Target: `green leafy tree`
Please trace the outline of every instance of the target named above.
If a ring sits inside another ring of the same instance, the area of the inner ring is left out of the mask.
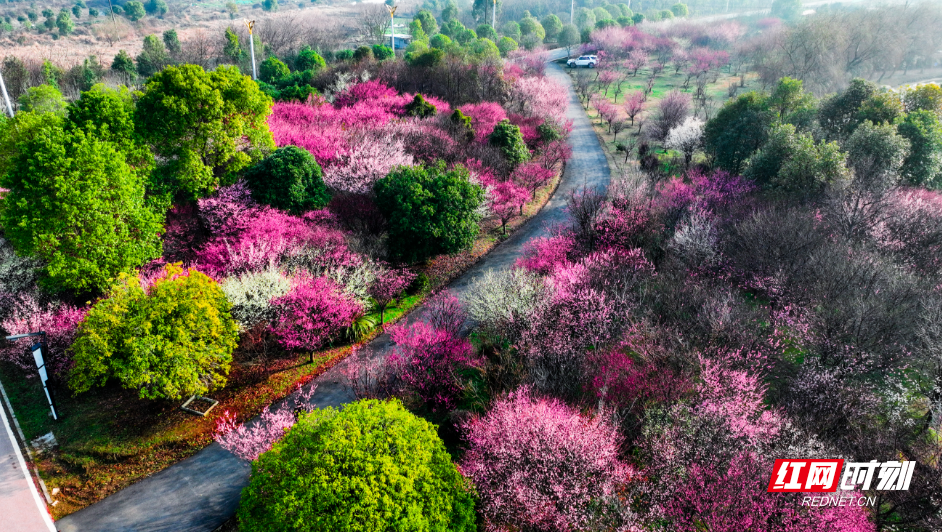
[[[260,203],[284,210],[299,213],[324,207],[328,203],[330,196],[324,183],[321,167],[309,152],[295,146],[286,146],[279,149],[247,170],[245,174],[245,178],[255,200]]]
[[[468,29],[464,29],[458,33],[455,37],[455,41],[462,45],[466,45],[476,40],[477,36],[474,30]]]
[[[545,38],[552,41],[556,40],[563,27],[563,23],[556,14],[550,14],[543,18],[541,24],[545,31]]]
[[[436,107],[425,99],[421,94],[416,93],[412,101],[404,107],[406,116],[424,118],[437,115],[437,111]]]
[[[910,88],[904,93],[903,100],[907,112],[917,111],[921,110],[930,111],[942,116],[942,87],[934,83],[929,83]]]
[[[590,28],[594,27],[597,21],[596,16],[591,9],[583,7],[576,12],[575,24],[579,29]]]
[[[178,35],[175,29],[169,29],[164,32],[162,36],[165,48],[172,58],[176,58],[180,56],[182,49],[181,43]]]
[[[440,50],[444,50],[451,46],[453,42],[451,38],[446,35],[439,33],[431,38],[429,43],[431,47],[436,48]]]
[[[123,8],[124,10],[124,16],[133,22],[141,19],[146,16],[146,11],[143,4],[140,1],[132,0],[125,3]]]
[[[299,51],[297,62],[297,69],[304,71],[310,70],[317,71],[326,68],[326,62],[323,57],[307,45],[306,45]]]
[[[881,90],[863,102],[857,114],[856,119],[858,124],[864,121],[869,121],[875,124],[892,124],[898,121],[905,113],[903,103],[899,96],[896,92],[885,90]]]
[[[493,11],[495,8],[493,0],[473,0],[471,13],[474,19],[480,23],[485,23],[490,22],[493,17]],[[503,5],[503,0],[497,0],[496,4],[496,8],[499,12]]]
[[[730,172],[738,174],[742,172],[746,160],[767,141],[769,129],[774,121],[774,112],[769,107],[766,97],[756,92],[749,92],[727,102],[724,106],[704,127],[704,143],[705,151],[712,155],[715,165]]]
[[[125,84],[130,84],[137,76],[137,69],[133,59],[123,48],[115,57],[111,65],[111,69],[122,74]]]
[[[162,161],[158,171],[158,188],[192,198],[211,194],[219,185],[235,182],[239,172],[276,148],[266,120],[271,111],[272,99],[260,91],[257,84],[234,67],[221,66],[209,73],[197,65],[169,66],[157,74],[148,82],[136,108],[135,125]]]
[[[421,10],[415,15],[414,20],[420,22],[423,30],[427,36],[431,37],[439,32],[438,24],[434,16],[430,11],[424,9]]]
[[[596,23],[603,20],[614,20],[614,18],[610,12],[605,9],[601,7],[597,7],[592,9],[593,14],[595,15]]]
[[[69,71],[69,77],[76,82],[80,90],[85,91],[89,90],[104,78],[105,70],[94,55],[84,59],[82,63],[73,66]]]
[[[494,42],[489,39],[479,38],[471,44],[471,51],[475,58],[479,60],[491,60],[498,61],[500,58],[500,51]]]
[[[859,113],[865,102],[878,92],[874,83],[858,78],[851,80],[849,87],[840,93],[821,101],[818,117],[822,128],[828,139],[841,141],[849,137],[860,121]]]
[[[41,282],[48,290],[84,293],[106,288],[118,274],[129,271],[160,255],[161,218],[145,201],[144,176],[129,165],[120,146],[102,139],[93,130],[86,132],[80,129],[66,130],[61,119],[47,124],[19,143],[12,168],[0,181],[9,191],[3,199],[0,217],[5,235],[20,255],[37,257],[45,263],[45,277]]]
[[[519,41],[522,35],[521,30],[520,24],[514,21],[507,21],[501,28],[501,33],[505,36],[509,37],[515,40],[515,41]]]
[[[30,87],[19,99],[20,110],[25,112],[46,113],[52,113],[65,116],[66,110],[66,103],[60,91],[56,88],[46,84],[34,87]]]
[[[505,36],[501,37],[497,44],[498,49],[501,55],[505,57],[510,53],[518,49],[519,47],[518,43],[509,37]]]
[[[233,63],[238,64],[246,57],[246,53],[241,44],[238,35],[230,28],[226,28],[224,37],[225,41],[223,53],[226,58]]]
[[[262,10],[269,12],[274,12],[278,10],[279,5],[277,0],[263,0],[262,5]]]
[[[47,60],[43,60],[41,67],[41,72],[44,83],[58,90],[60,87],[59,83],[64,75],[63,69]]]
[[[287,65],[274,56],[270,56],[259,65],[259,79],[267,83],[272,84],[290,75],[290,70]]]
[[[670,10],[660,10],[659,13],[660,20],[669,20],[674,18],[674,13]]]
[[[97,18],[99,15],[99,10],[95,8],[89,8],[88,11],[89,16],[93,18]]]
[[[371,48],[373,56],[377,61],[382,61],[394,58],[396,53],[388,46],[381,44],[374,44]]]
[[[408,262],[417,262],[442,253],[454,253],[470,247],[479,231],[477,210],[484,200],[483,189],[469,181],[469,173],[463,166],[457,165],[451,170],[446,170],[445,162],[427,166],[398,167],[374,185],[377,206],[389,222],[389,248],[394,258]]]
[[[640,13],[636,13],[631,17],[634,24],[638,24],[642,23],[645,19],[645,15]]]
[[[804,109],[813,109],[814,105],[814,98],[811,94],[804,92],[802,81],[786,77],[782,77],[768,98],[767,103],[771,109],[775,112],[780,122],[791,122],[790,117]]]
[[[282,440],[253,462],[249,485],[244,489],[238,513],[239,527],[246,532],[280,532],[303,528],[312,532],[330,532],[351,530],[406,530],[442,532],[472,532],[476,531],[473,496],[470,487],[454,465],[434,425],[406,410],[396,399],[390,401],[364,400],[353,403],[339,410],[329,407],[303,414]]]
[[[454,0],[449,0],[445,7],[442,9],[441,18],[444,25],[452,21],[457,21],[459,14],[458,6]]]
[[[162,41],[155,35],[149,35],[144,38],[143,48],[137,59],[137,72],[142,76],[146,78],[151,76],[163,69],[169,64],[170,58]]]
[[[771,127],[769,139],[764,146],[751,157],[743,175],[766,187],[775,189],[791,195],[812,196],[821,192],[826,185],[840,182],[849,176],[845,163],[845,156],[840,150],[836,142],[826,142],[816,143],[810,133],[799,133],[792,124],[782,124]]]
[[[520,27],[522,36],[533,35],[541,41],[546,37],[546,31],[537,19],[531,16],[527,16],[520,20]]]
[[[559,45],[567,48],[567,55],[571,55],[571,47],[580,44],[581,40],[581,36],[577,26],[570,24],[563,25],[563,27],[558,36],[557,40]]]
[[[147,13],[151,15],[156,17],[161,18],[169,11],[168,6],[165,0],[149,0],[145,5],[145,9]]]
[[[519,127],[511,123],[505,119],[498,123],[494,128],[488,139],[490,144],[500,149],[506,159],[512,166],[516,166],[529,160],[530,153],[523,138]]]
[[[138,390],[139,397],[149,399],[178,399],[195,394],[203,394],[225,385],[234,349],[238,339],[238,326],[230,314],[231,305],[216,282],[194,269],[186,271],[176,264],[166,266],[163,276],[157,279],[146,289],[135,276],[122,276],[111,288],[106,298],[97,302],[80,325],[72,348],[75,364],[68,383],[75,392],[80,393],[115,379],[125,388]]]
[[[479,38],[485,38],[491,40],[492,42],[497,41],[497,34],[493,27],[488,24],[481,24],[476,28],[475,32]]]
[[[863,179],[871,183],[885,183],[884,189],[894,185],[899,181],[899,172],[910,150],[910,142],[898,133],[896,127],[890,124],[879,124],[875,125],[869,121],[863,121],[845,143],[848,164],[858,179]]]
[[[65,126],[67,130],[79,129],[87,131],[95,131],[99,138],[115,144],[124,155],[126,162],[141,176],[148,176],[154,165],[154,157],[136,130],[134,119],[135,102],[133,92],[124,87],[117,89],[111,89],[102,84],[97,84],[89,90],[81,93],[80,98],[68,105],[68,119]]]
[[[937,189],[942,188],[942,125],[938,116],[930,110],[919,110],[908,113],[898,128],[900,134],[910,142],[910,152],[903,165],[901,172],[907,184]]]
[[[56,25],[61,35],[69,35],[74,32],[74,24],[69,11],[61,10],[56,19]]]
[[[72,15],[78,20],[81,16],[82,10],[81,6],[77,5],[74,5],[71,9]]]
[[[689,14],[689,10],[687,4],[681,3],[677,3],[670,8],[673,13],[676,17],[687,17]]]

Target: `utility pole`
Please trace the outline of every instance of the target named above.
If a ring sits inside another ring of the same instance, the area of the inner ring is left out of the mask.
[[[2,95],[4,99],[6,106],[8,112],[11,118],[14,118],[14,114],[12,106],[6,89],[2,74],[2,71],[0,71],[0,90],[2,90]]]
[[[384,4],[390,13],[391,21],[390,26],[391,44],[391,48],[395,55],[395,41],[394,18],[394,14],[398,6],[391,6]]]
[[[244,23],[248,29],[249,33],[250,41],[250,48],[252,67],[252,76],[253,80],[257,80],[256,65],[254,53],[254,38],[253,33],[255,21],[248,21],[247,19],[243,19]]]
[[[491,25],[495,32],[496,34],[496,8],[497,0],[493,0],[492,19],[492,23]]]
[[[571,3],[570,21],[570,25],[573,25],[574,23],[574,0],[572,0]]]

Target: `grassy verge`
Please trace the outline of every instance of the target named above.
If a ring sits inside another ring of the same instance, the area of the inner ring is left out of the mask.
[[[309,364],[309,353],[294,354],[276,353],[263,362],[235,357],[227,385],[210,396],[220,402],[206,418],[200,417],[179,410],[182,401],[152,401],[139,399],[134,391],[110,386],[73,397],[67,389],[56,390],[61,419],[57,422],[51,419],[39,381],[8,365],[0,365],[0,375],[25,436],[29,441],[53,431],[58,444],[57,448],[37,458],[37,466],[48,489],[59,488],[58,503],[50,509],[55,519],[68,515],[198,452],[212,441],[212,432],[218,418],[227,410],[243,421],[259,414],[264,407],[286,396],[299,385],[323,373],[351,352],[353,345],[346,344],[314,353],[314,364]],[[559,176],[538,191],[535,198],[525,206],[524,214],[509,222],[505,236],[497,220],[483,220],[480,234],[472,248],[456,255],[437,257],[419,269],[429,278],[429,289],[441,288],[465,271],[541,209],[551,196],[559,181]],[[399,320],[423,301],[427,292],[404,297],[386,309],[384,322],[388,324]],[[368,341],[380,333],[378,328],[363,341]],[[369,315],[379,322],[378,311]]]

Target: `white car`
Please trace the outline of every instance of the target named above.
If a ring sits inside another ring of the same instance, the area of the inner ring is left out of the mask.
[[[586,55],[578,57],[577,59],[569,59],[566,64],[571,68],[578,67],[582,66],[590,68],[594,68],[598,61],[597,56],[593,55]]]

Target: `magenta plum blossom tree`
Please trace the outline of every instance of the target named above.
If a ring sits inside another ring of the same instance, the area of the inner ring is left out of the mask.
[[[559,267],[570,264],[570,255],[574,255],[577,248],[577,244],[574,238],[567,234],[562,234],[547,238],[536,238],[529,241],[524,245],[522,255],[515,263],[515,267],[532,271],[544,275],[552,274]]]
[[[493,131],[495,126],[503,120],[507,119],[506,111],[498,103],[492,102],[482,102],[482,103],[463,105],[460,109],[465,115],[471,118],[476,140],[482,143]]]
[[[536,190],[540,187],[546,185],[555,176],[555,172],[551,169],[545,168],[541,165],[537,163],[527,163],[517,167],[511,175],[512,180],[529,190],[532,198],[535,198]]]
[[[623,106],[626,114],[630,120],[633,127],[635,119],[644,109],[645,95],[643,91],[636,91],[626,96]]]
[[[382,327],[385,328],[385,323],[384,314],[386,309],[392,301],[396,299],[409,285],[415,277],[415,274],[405,269],[394,269],[383,267],[378,271],[374,280],[369,286],[367,290],[368,294],[375,302],[380,311],[380,322]]]
[[[633,477],[633,469],[619,460],[620,437],[615,427],[599,417],[584,417],[576,410],[556,400],[536,397],[527,387],[494,402],[492,409],[483,416],[473,418],[461,425],[468,445],[460,465],[462,470],[474,483],[480,497],[480,511],[488,530],[523,530],[556,531],[585,530],[600,513],[605,514],[624,486]],[[635,523],[621,522],[615,529]]]
[[[524,206],[530,197],[530,192],[525,188],[511,181],[505,181],[499,183],[489,190],[489,209],[500,219],[503,234],[506,234],[506,224],[519,212],[521,215]]]
[[[325,277],[312,278],[303,276],[295,280],[295,285],[289,293],[272,301],[280,316],[271,328],[271,332],[275,335],[285,349],[296,351],[314,351],[322,347],[337,336],[352,323],[355,318],[363,312],[362,306],[356,301],[345,295],[337,284]]]
[[[11,309],[10,313],[0,324],[0,328],[9,335],[23,334],[44,331],[46,347],[44,354],[50,376],[54,379],[64,379],[72,364],[68,349],[75,339],[77,325],[85,316],[88,310],[65,304],[46,306],[42,305],[29,292],[15,295],[5,294],[0,304]],[[35,362],[28,348],[35,342],[35,338],[8,342],[4,341],[0,346],[0,360],[9,362],[19,367],[30,377],[37,376]]]
[[[454,294],[447,290],[439,293],[431,297],[425,305],[428,313],[428,323],[435,328],[449,333],[456,336],[460,333],[468,317],[459,300]]]
[[[418,321],[409,325],[398,325],[389,332],[396,345],[393,363],[397,365],[399,375],[408,390],[430,411],[441,413],[449,412],[456,406],[461,394],[461,386],[458,379],[458,372],[475,364],[473,357],[473,349],[470,342],[448,331],[436,328],[424,322]]]

